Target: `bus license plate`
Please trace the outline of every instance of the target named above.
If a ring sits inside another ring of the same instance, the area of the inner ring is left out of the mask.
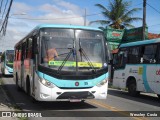
[[[81,100],[79,99],[70,99],[70,102],[81,102]]]

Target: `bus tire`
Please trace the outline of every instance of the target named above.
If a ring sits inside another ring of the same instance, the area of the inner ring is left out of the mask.
[[[35,103],[39,103],[39,101],[35,99],[35,98],[31,96],[31,99],[32,103],[37,104]]]
[[[141,92],[137,91],[136,90],[136,83],[135,79],[130,79],[131,82],[129,82],[128,87],[128,91],[131,96],[136,96]]]
[[[26,92],[30,97],[30,81],[28,77],[27,76],[26,85]]]
[[[22,90],[21,89],[18,85],[18,76],[16,72],[16,87],[18,92]]]
[[[157,95],[160,101],[160,94],[157,94]]]
[[[31,101],[33,102],[31,103],[38,103],[38,102],[31,94],[30,82],[29,77],[27,77],[26,84],[26,92],[28,96],[29,96]]]

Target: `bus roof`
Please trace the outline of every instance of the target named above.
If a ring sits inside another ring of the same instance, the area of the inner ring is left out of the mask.
[[[55,24],[41,24],[43,25],[39,25],[34,29],[47,28],[65,28],[76,29],[80,29],[93,30],[102,31],[102,30],[97,28],[85,26],[69,25]]]
[[[11,49],[8,49],[2,52],[12,51],[13,52],[15,50]]]
[[[121,44],[120,47],[120,48],[127,47],[136,46],[143,45],[156,43],[160,43],[160,38],[158,38],[156,39],[147,40],[141,41],[133,42]]]
[[[68,29],[66,28],[71,29],[79,29],[90,30],[101,31],[103,30],[93,27],[84,26],[70,25],[56,24],[42,24],[37,26],[31,31],[31,32],[22,39],[17,43],[16,44],[14,47],[16,47],[19,43],[23,42],[24,38],[31,34],[32,32],[33,34],[33,31],[36,31],[42,28],[63,28],[61,29],[65,28]]]

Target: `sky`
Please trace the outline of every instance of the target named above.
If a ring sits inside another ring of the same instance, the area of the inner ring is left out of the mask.
[[[98,3],[103,5],[107,7],[109,6],[109,0],[14,0],[13,3],[11,10],[7,28],[6,36],[2,37],[0,37],[0,51],[3,51],[7,49],[13,49],[14,45],[26,35],[35,27],[40,24],[50,23],[59,24],[83,25],[85,20],[84,21],[85,9],[86,11],[86,22],[87,26],[89,26],[89,22],[101,19],[105,19],[104,18],[101,13],[101,9],[100,9],[94,5]],[[146,21],[148,28],[149,32],[156,33],[160,33],[160,0],[147,0],[147,16]],[[125,0],[128,1],[132,1],[132,5],[131,8],[142,8],[143,6],[143,0]],[[141,9],[141,11],[133,15],[134,16],[143,18],[143,12]],[[132,24],[136,27],[141,27],[142,25],[142,21],[138,21],[140,22],[135,22]],[[93,24],[90,26],[94,27],[98,27],[101,25],[97,24]]]

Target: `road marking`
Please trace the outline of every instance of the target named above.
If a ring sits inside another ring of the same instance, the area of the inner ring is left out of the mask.
[[[105,108],[118,113],[125,116],[126,116],[130,115],[124,112],[123,111],[123,110],[115,108],[116,107],[111,106],[101,102],[99,102],[95,100],[87,100],[87,102],[88,102],[95,105],[99,106],[103,108]],[[139,120],[149,120],[147,118],[143,117],[138,117],[140,118],[135,117],[131,117],[132,119]]]

